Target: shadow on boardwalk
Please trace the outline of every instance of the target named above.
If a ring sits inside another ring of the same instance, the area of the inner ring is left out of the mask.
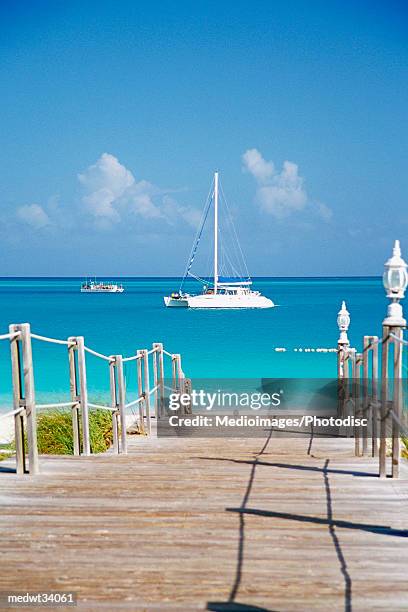
[[[346,559],[335,528],[354,530],[360,530],[377,534],[398,537],[408,537],[408,531],[394,529],[387,525],[380,525],[339,520],[335,519],[333,515],[333,505],[329,478],[329,474],[347,474],[357,477],[369,477],[377,475],[368,472],[352,471],[329,468],[329,459],[325,460],[324,467],[309,466],[276,462],[268,462],[261,459],[270,442],[273,433],[271,430],[262,448],[255,456],[253,460],[242,460],[214,457],[199,457],[203,460],[216,461],[225,461],[242,464],[247,464],[252,466],[246,490],[240,507],[234,508],[226,508],[226,512],[233,512],[239,514],[239,537],[235,577],[227,602],[207,602],[207,610],[215,612],[275,612],[271,609],[243,604],[236,601],[237,596],[241,582],[244,562],[245,540],[245,515],[252,515],[296,521],[312,524],[326,525],[333,544],[339,565],[339,570],[342,576],[344,585],[344,612],[352,612],[352,579],[347,564]],[[326,500],[327,514],[326,518],[314,517],[297,514],[249,508],[248,504],[255,477],[257,466],[267,466],[283,469],[318,472],[322,473]],[[306,454],[310,455],[311,444]]]
[[[272,431],[271,429],[263,446],[253,461],[248,461],[252,466],[249,479],[240,508],[236,509],[239,513],[239,537],[237,559],[235,578],[227,602],[208,602],[207,609],[212,612],[275,612],[271,609],[243,604],[236,602],[237,593],[241,582],[244,559],[245,531],[245,512],[255,478],[255,472],[259,461],[259,457],[265,452],[272,436]],[[203,457],[201,459],[213,459]],[[226,511],[231,511],[227,507]]]

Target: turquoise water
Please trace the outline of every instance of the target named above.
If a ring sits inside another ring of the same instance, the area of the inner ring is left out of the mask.
[[[346,300],[352,319],[349,336],[353,345],[360,346],[362,334],[380,334],[382,320],[386,310],[386,301],[380,278],[260,278],[254,280],[254,287],[273,300],[279,306],[268,310],[197,311],[185,309],[165,309],[162,297],[179,287],[179,279],[160,278],[120,278],[126,288],[125,294],[81,294],[79,290],[81,279],[9,278],[0,280],[0,334],[7,332],[9,323],[30,322],[34,333],[65,339],[72,335],[84,335],[86,344],[101,353],[131,355],[139,348],[151,347],[152,342],[163,342],[168,351],[181,353],[185,374],[192,377],[333,377],[336,372],[336,354],[296,353],[293,348],[316,347],[335,347],[338,336],[336,318],[342,299]],[[33,340],[37,398],[68,397],[67,353],[65,347],[46,345]],[[89,355],[87,363],[89,385],[94,399],[108,391],[107,364]],[[8,342],[1,341],[0,346],[0,406],[9,405],[10,374]],[[132,362],[125,366],[128,390],[134,389],[135,367]],[[274,347],[287,347],[287,353],[275,353]]]

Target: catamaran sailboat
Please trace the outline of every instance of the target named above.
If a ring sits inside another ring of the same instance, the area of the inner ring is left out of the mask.
[[[213,308],[218,309],[231,308],[235,309],[262,308],[270,308],[274,306],[273,302],[259,292],[251,289],[252,282],[248,274],[244,277],[235,277],[224,279],[219,275],[219,179],[218,172],[215,172],[212,190],[203,214],[203,218],[192,249],[190,257],[179,291],[173,293],[169,296],[163,297],[166,307],[175,307],[205,309]],[[214,230],[213,279],[204,279],[192,273],[191,269],[203,231],[211,203],[214,207]],[[203,289],[202,294],[194,295],[184,292],[184,284],[188,275],[202,283]],[[239,246],[239,253],[243,254]],[[237,240],[236,234],[234,229],[235,239]]]

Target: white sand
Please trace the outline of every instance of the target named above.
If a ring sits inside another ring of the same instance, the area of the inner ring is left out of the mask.
[[[0,414],[0,444],[10,443],[14,437],[14,417],[12,416],[4,418],[1,418],[1,411]]]

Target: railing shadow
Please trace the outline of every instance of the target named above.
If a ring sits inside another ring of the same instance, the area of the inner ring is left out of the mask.
[[[247,462],[252,464],[251,470],[248,482],[241,505],[239,508],[240,512],[239,517],[239,534],[236,569],[234,581],[227,602],[208,602],[206,610],[214,612],[274,612],[272,609],[239,603],[235,601],[242,578],[242,571],[244,559],[245,533],[245,512],[254,481],[256,468],[258,464],[259,458],[266,450],[272,436],[273,430],[271,429],[268,434],[263,446],[260,451],[256,453],[255,458],[252,462]]]
[[[307,471],[324,472],[324,468],[320,468],[315,466],[308,466],[296,464],[289,464],[278,462],[257,461],[257,465],[273,467],[284,469],[289,469]],[[334,468],[329,468],[326,473],[350,475],[356,477],[373,477],[378,478],[378,474],[356,470],[345,470]],[[242,460],[218,457],[201,457],[194,457],[201,460],[216,461],[223,461],[235,463],[249,464],[249,465],[253,464],[253,460]]]
[[[0,473],[6,473],[17,474],[17,472],[16,468],[11,467],[6,465],[7,466],[0,465]]]
[[[344,604],[345,612],[351,612],[352,608],[352,581],[343,552],[341,547],[340,542],[335,530],[335,524],[333,520],[333,512],[331,491],[328,474],[327,470],[328,470],[329,459],[326,459],[323,472],[324,478],[327,506],[327,514],[330,536],[331,536],[340,566],[340,570],[343,576],[344,582]]]
[[[399,530],[387,525],[381,525],[340,520],[336,520],[333,515],[333,509],[332,496],[329,479],[329,474],[341,474],[359,477],[374,477],[378,475],[367,472],[329,468],[329,459],[325,460],[324,467],[287,464],[280,462],[269,462],[259,459],[264,454],[272,436],[272,429],[260,452],[256,454],[254,460],[243,460],[215,457],[199,457],[200,459],[212,461],[227,461],[233,463],[252,465],[248,482],[241,505],[237,508],[226,508],[226,511],[239,513],[239,536],[236,571],[232,588],[227,602],[207,602],[207,610],[217,612],[272,612],[268,609],[239,603],[235,601],[242,578],[242,571],[244,560],[245,532],[245,515],[255,515],[283,519],[327,526],[336,553],[344,583],[344,612],[352,612],[352,580],[340,542],[335,528],[355,530],[396,537],[408,537],[408,530]],[[257,465],[304,471],[319,472],[323,475],[327,509],[327,518],[314,517],[298,514],[248,508],[247,505],[254,482]],[[311,444],[307,452],[309,456]]]
[[[279,612],[267,608],[250,605],[246,604],[242,604],[235,602],[208,602],[206,610],[213,612]]]

